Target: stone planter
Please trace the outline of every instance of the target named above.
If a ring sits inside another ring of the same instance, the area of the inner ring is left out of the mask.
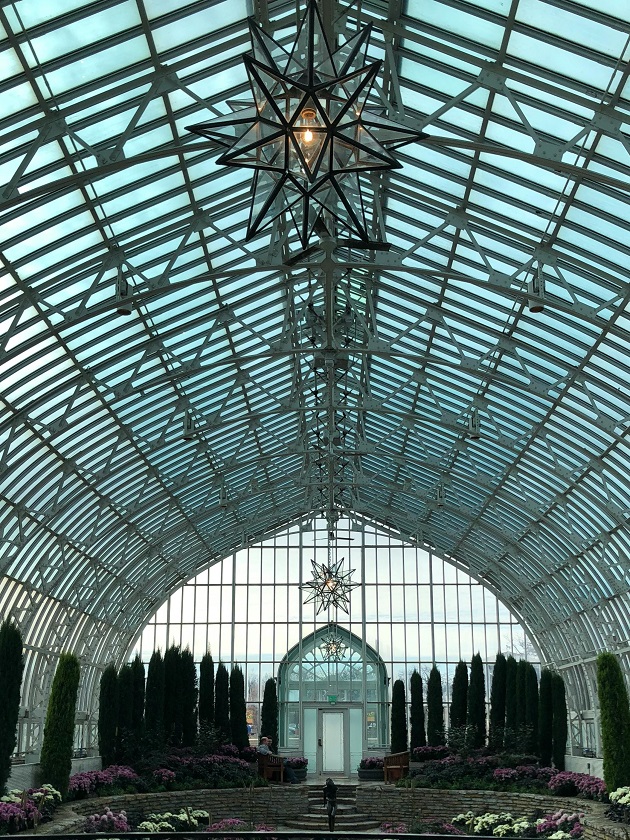
[[[359,768],[357,771],[358,775],[358,779],[361,781],[384,781],[384,773],[383,768],[377,768],[363,769]]]
[[[304,767],[302,768],[294,768],[293,771],[297,779],[301,782],[306,781],[308,768]]]

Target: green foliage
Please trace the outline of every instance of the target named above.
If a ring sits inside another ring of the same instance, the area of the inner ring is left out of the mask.
[[[249,745],[246,714],[245,687],[243,672],[240,666],[236,665],[231,669],[229,687],[230,715],[231,741],[241,751]]]
[[[197,729],[197,715],[198,681],[197,673],[192,652],[187,648],[180,652],[180,668],[182,712],[182,746],[192,746],[196,743]]]
[[[597,687],[601,718],[601,726],[604,780],[608,791],[612,791],[630,784],[630,711],[627,691],[622,671],[617,657],[608,651],[599,655],[597,659]]]
[[[568,732],[566,699],[564,682],[562,677],[558,673],[553,673],[552,678],[553,735],[552,744],[552,753],[553,763],[556,769],[560,771],[564,770],[566,747]],[[630,729],[626,729],[626,735],[630,734]]]
[[[23,645],[20,630],[10,619],[5,619],[0,626],[0,795],[3,793],[11,771],[11,759],[16,743],[16,732],[19,713],[21,686],[24,662],[22,649]]]
[[[539,690],[538,747],[541,765],[546,766],[551,766],[553,738],[553,715],[552,692],[552,672],[547,669],[542,669]]]
[[[42,782],[50,784],[64,796],[67,791],[72,759],[76,703],[80,673],[80,666],[77,657],[72,654],[65,653],[60,656],[53,680],[48,704],[40,762],[40,769]]]
[[[133,672],[129,662],[121,667],[118,676],[118,705],[117,762],[122,763],[127,763],[132,759],[134,751],[137,747],[132,736],[133,730]]]
[[[506,672],[507,662],[505,656],[499,652],[496,657],[492,676],[490,706],[489,746],[492,751],[496,752],[502,750],[505,728],[506,696]]]
[[[470,671],[470,682],[468,690],[468,709],[467,724],[470,729],[470,742],[473,749],[484,747],[486,738],[486,697],[484,667],[479,652],[472,656]]]
[[[160,650],[153,652],[148,667],[145,698],[145,730],[149,740],[156,743],[162,739],[164,727],[164,702],[165,696],[164,661]]]
[[[221,743],[226,743],[230,742],[231,736],[229,710],[229,676],[226,667],[220,662],[216,670],[215,686],[215,717],[214,721],[216,731]]]
[[[144,728],[145,685],[145,668],[138,654],[131,663],[132,679],[132,692],[133,696],[132,715],[132,729],[138,740],[141,738]]]
[[[526,751],[536,754],[538,746],[538,725],[539,709],[538,680],[535,668],[532,664],[528,662],[526,674],[525,709],[525,723],[527,736]]]
[[[164,734],[167,741],[175,745],[181,744],[183,723],[183,713],[181,667],[181,649],[177,646],[171,646],[165,651],[164,658]]]
[[[276,684],[274,678],[269,678],[265,683],[263,697],[263,701],[261,711],[261,720],[260,735],[272,738],[274,751],[278,748],[278,706],[276,690]]]
[[[431,670],[427,683],[427,742],[429,746],[435,746],[444,744],[444,730],[442,681],[440,672],[434,664]]]
[[[520,733],[526,725],[526,692],[528,664],[526,660],[520,659],[517,664],[516,679],[516,728]]]
[[[426,746],[425,716],[424,711],[422,677],[418,671],[414,670],[410,679],[410,747],[412,751],[415,747]]]
[[[510,655],[507,657],[506,666],[506,688],[505,711],[505,725],[504,746],[506,750],[515,750],[517,739],[516,683],[517,667],[517,663],[514,657]]]
[[[103,671],[100,682],[99,701],[98,735],[99,751],[102,758],[102,766],[106,767],[115,763],[117,746],[118,708],[119,704],[118,693],[118,675],[114,665],[110,664]]]
[[[393,753],[407,751],[409,747],[406,708],[405,687],[402,680],[395,680],[392,690],[391,721],[391,742],[390,751]]]
[[[452,685],[452,689],[450,711],[450,728],[459,728],[466,725],[467,717],[468,693],[468,669],[466,663],[460,660],[457,665],[455,671]]]
[[[200,727],[204,726],[208,727],[214,725],[214,663],[211,655],[208,651],[203,657],[200,664],[199,683],[199,717]]]

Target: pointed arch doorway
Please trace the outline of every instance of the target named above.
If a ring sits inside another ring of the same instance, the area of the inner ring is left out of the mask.
[[[329,776],[349,776],[354,774],[361,758],[368,747],[385,745],[387,734],[387,672],[384,662],[376,651],[359,637],[336,625],[327,625],[305,637],[286,654],[278,670],[279,734],[281,748],[303,753],[309,762],[309,775]]]

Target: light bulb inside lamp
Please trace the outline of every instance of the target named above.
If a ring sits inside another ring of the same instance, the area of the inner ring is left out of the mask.
[[[301,141],[306,144],[311,144],[314,139],[314,132],[312,131],[312,127],[317,125],[316,112],[314,108],[304,108],[301,114],[300,125],[304,130],[301,133]]]

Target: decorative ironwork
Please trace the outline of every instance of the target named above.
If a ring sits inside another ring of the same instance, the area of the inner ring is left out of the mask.
[[[357,247],[378,247],[384,243],[370,241],[362,174],[401,167],[390,151],[425,136],[384,117],[384,107],[371,108],[367,103],[382,62],[367,60],[371,26],[361,30],[336,50],[331,50],[316,3],[310,0],[290,53],[250,20],[250,31],[253,53],[243,55],[255,104],[239,101],[228,101],[231,113],[187,129],[223,145],[227,150],[216,160],[219,165],[254,168],[253,197],[247,233],[248,240],[271,225],[285,211],[291,215],[303,248],[313,233],[352,236]]]
[[[322,638],[322,642],[320,648],[324,657],[331,661],[339,661],[344,658],[348,647],[344,642],[342,638],[334,632],[333,628],[331,628],[331,632]]]

